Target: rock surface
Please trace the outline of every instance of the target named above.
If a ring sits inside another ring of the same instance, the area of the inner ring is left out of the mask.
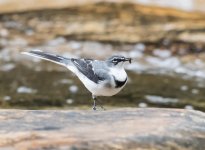
[[[44,110],[0,110],[0,149],[9,150],[17,149],[22,150],[36,150],[55,149],[59,150],[98,149],[114,149],[121,150],[119,149],[156,150],[168,150],[172,149],[177,150],[204,150],[205,144],[205,114],[200,111],[172,109],[143,109],[126,108],[106,111],[99,111],[95,112],[91,111],[82,111],[74,110],[70,111]]]
[[[172,41],[199,42],[205,43],[204,38],[204,30],[205,20],[204,22],[205,15],[200,13],[188,13],[184,11],[180,11],[166,8],[153,7],[126,3],[121,4],[111,3],[97,3],[99,4],[94,4],[71,7],[63,9],[34,11],[18,13],[0,15],[0,36],[15,39],[17,43],[22,43],[17,46],[34,45],[53,39],[55,37],[62,36],[72,40],[76,39],[79,40],[88,40],[108,42],[125,42],[129,43],[144,42],[158,42],[164,39],[167,39]]]
[[[51,0],[53,1],[47,0],[30,0],[29,2],[26,0],[17,0],[19,1],[13,0],[0,0],[0,13],[10,12],[21,11],[33,10],[44,9],[49,9],[53,8],[53,9],[69,7],[79,5],[92,3],[101,2],[110,2],[123,3],[127,2],[132,3],[139,3],[153,6],[168,7],[180,9],[188,11],[200,11],[204,12],[205,11],[203,6],[205,2],[202,0],[187,0],[183,1],[171,0],[173,1],[167,0],[158,0],[157,2],[154,0],[119,0],[115,1],[111,0],[78,0],[74,1],[70,0]]]

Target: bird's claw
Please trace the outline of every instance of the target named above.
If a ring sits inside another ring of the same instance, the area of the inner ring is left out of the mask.
[[[106,109],[102,106],[100,104],[101,109],[105,111]]]
[[[96,111],[100,109],[97,109],[97,106],[93,106],[92,110],[93,108],[93,111]],[[99,107],[104,111],[107,110],[102,106]]]
[[[94,101],[93,106],[93,110],[96,111],[97,109],[96,100],[98,102],[101,109],[105,111],[106,110],[102,105],[100,101],[94,96],[92,96],[92,97]]]
[[[98,109],[94,106],[92,109],[95,111]]]

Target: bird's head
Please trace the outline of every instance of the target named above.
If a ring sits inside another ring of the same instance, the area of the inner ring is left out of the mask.
[[[131,63],[132,58],[131,60],[131,58],[127,58],[123,56],[118,55],[114,55],[116,56],[113,56],[107,59],[106,61],[108,65],[108,66],[113,67],[123,67],[126,61],[127,62]]]

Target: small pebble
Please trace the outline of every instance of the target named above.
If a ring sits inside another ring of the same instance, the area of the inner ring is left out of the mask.
[[[147,106],[147,104],[142,102],[143,103],[139,103],[138,106],[138,107],[142,108],[146,108]]]
[[[58,37],[54,39],[49,41],[47,44],[50,46],[55,46],[63,44],[67,41],[66,40],[64,37]]]
[[[2,37],[6,37],[10,34],[9,33],[7,29],[1,29],[0,32],[0,36]]]
[[[132,50],[134,51],[129,52],[129,57],[136,58],[142,58],[143,54],[143,53],[137,50]]]
[[[159,57],[162,58],[167,58],[171,57],[171,52],[168,50],[155,49],[153,52],[154,55]]]
[[[26,35],[30,36],[34,34],[34,31],[31,29],[27,29],[26,31]]]
[[[78,91],[78,87],[76,85],[72,85],[69,87],[69,91],[72,93],[76,93]]]
[[[59,81],[59,83],[64,84],[69,84],[73,83],[73,81],[69,79],[63,79]]]
[[[187,91],[188,90],[188,86],[184,85],[183,85],[179,88],[183,91]]]
[[[75,41],[71,41],[70,44],[71,48],[74,49],[80,49],[82,45],[80,42]]]
[[[73,99],[67,99],[66,102],[68,104],[72,104],[73,103]]]
[[[191,105],[186,105],[184,108],[188,110],[194,110],[193,106]]]
[[[199,92],[199,90],[197,89],[192,89],[191,93],[192,91],[192,94],[198,94]]]
[[[5,101],[10,101],[11,99],[11,97],[9,96],[4,96],[3,99]]]
[[[143,43],[139,43],[135,45],[134,48],[136,50],[138,50],[142,52],[145,50],[146,47]]]
[[[7,64],[1,66],[0,69],[2,71],[3,71],[7,72],[12,70],[16,67],[15,64],[11,63],[7,63]]]
[[[38,91],[36,90],[25,86],[21,86],[17,88],[17,93],[24,93],[28,94],[35,93]]]

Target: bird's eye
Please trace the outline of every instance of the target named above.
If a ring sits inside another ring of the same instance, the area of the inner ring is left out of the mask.
[[[115,63],[117,62],[117,59],[113,59],[112,62]]]

